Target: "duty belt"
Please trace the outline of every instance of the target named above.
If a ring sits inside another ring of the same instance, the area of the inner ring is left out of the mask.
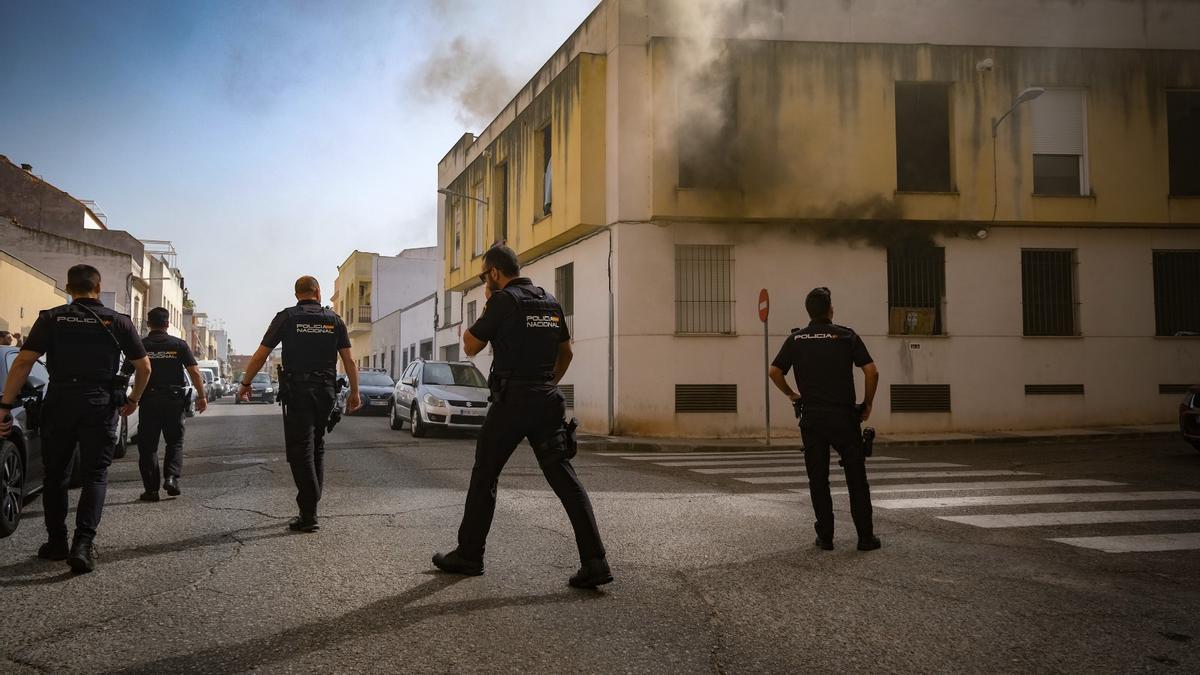
[[[112,384],[112,377],[105,378],[85,377],[81,376],[71,377],[59,376],[61,377],[52,377],[50,381],[51,386],[65,387],[68,386],[94,386],[105,387]]]

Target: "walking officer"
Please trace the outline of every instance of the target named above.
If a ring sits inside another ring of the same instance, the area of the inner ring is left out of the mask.
[[[778,388],[798,406],[810,496],[815,516],[816,546],[825,550],[833,550],[834,520],[829,483],[830,446],[837,450],[844,466],[853,519],[858,537],[858,551],[877,550],[881,545],[873,530],[871,501],[865,466],[865,456],[860,425],[869,418],[879,379],[878,371],[862,340],[853,330],[833,323],[833,308],[829,288],[816,288],[808,294],[805,305],[811,321],[807,327],[794,331],[787,339],[769,368],[768,375]],[[863,404],[856,406],[853,366],[861,368],[866,379]],[[798,393],[792,390],[784,376],[794,368]]]
[[[160,481],[169,496],[180,496],[179,479],[181,475],[184,434],[184,416],[189,403],[189,394],[185,385],[189,378],[196,393],[196,412],[203,413],[208,406],[200,370],[187,342],[166,333],[169,326],[169,311],[159,306],[148,312],[147,321],[151,332],[141,341],[153,367],[149,383],[141,402],[138,433],[139,467],[145,491],[138,499],[154,503],[160,500]],[[165,443],[163,467],[160,474],[158,447],[160,433]]]
[[[557,386],[572,360],[571,340],[562,308],[556,299],[524,277],[518,277],[520,267],[517,256],[509,247],[498,245],[485,252],[480,280],[484,283],[487,302],[482,316],[464,334],[465,353],[474,357],[491,342],[494,354],[489,381],[492,402],[477,442],[475,458],[456,550],[432,556],[434,565],[446,572],[468,575],[482,575],[485,542],[494,514],[499,474],[518,444],[528,437],[543,474],[562,503],[573,527],[582,567],[567,583],[578,588],[594,588],[613,580],[588,496],[569,461],[574,454],[573,432],[564,425],[565,401]]]
[[[43,492],[44,516],[49,540],[37,551],[40,558],[66,561],[74,572],[91,572],[97,563],[94,541],[101,516],[107,488],[107,471],[116,449],[118,412],[126,417],[134,411],[147,384],[152,368],[131,319],[100,304],[101,274],[90,265],[75,265],[68,270],[67,287],[73,302],[41,312],[10,370],[0,402],[0,436],[6,436],[13,426],[7,410],[13,408],[35,361],[45,353],[50,377],[42,407],[42,449],[45,475]],[[78,504],[74,539],[68,551],[67,537],[68,487],[77,444],[83,485]],[[132,393],[127,395],[127,378],[118,374],[122,353],[136,372]]]
[[[246,366],[239,393],[240,400],[248,402],[251,394],[251,381],[263,366],[273,349],[282,342],[283,346],[278,398],[283,408],[286,454],[298,492],[299,515],[289,523],[289,529],[300,532],[313,532],[319,529],[317,507],[322,494],[323,478],[324,437],[335,402],[336,367],[339,354],[351,386],[346,408],[351,411],[361,407],[357,369],[353,360],[347,329],[343,321],[330,309],[322,307],[319,283],[313,276],[302,276],[295,283],[296,305],[280,311],[271,323],[260,345]]]

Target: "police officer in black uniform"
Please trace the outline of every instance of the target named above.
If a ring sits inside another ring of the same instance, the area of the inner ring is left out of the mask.
[[[817,288],[810,292],[805,303],[811,322],[807,327],[793,332],[787,339],[767,372],[777,387],[802,409],[800,424],[811,500],[816,517],[816,547],[833,550],[834,520],[829,483],[830,446],[834,447],[841,457],[846,477],[852,516],[858,535],[858,550],[865,551],[878,549],[881,545],[873,530],[870,494],[867,480],[861,426],[870,416],[879,378],[878,371],[862,340],[853,330],[832,323],[833,309],[829,288]],[[862,368],[865,378],[865,392],[863,404],[856,406],[853,366]],[[794,392],[784,377],[793,368],[799,393]]]
[[[572,360],[572,349],[563,311],[556,299],[524,277],[518,277],[520,267],[516,254],[508,247],[497,245],[484,254],[481,278],[488,298],[483,314],[464,334],[465,353],[473,357],[491,342],[494,355],[489,381],[492,402],[479,438],[456,549],[446,554],[434,554],[433,563],[443,571],[467,575],[482,575],[485,544],[494,513],[499,474],[518,444],[528,437],[546,479],[562,503],[573,527],[582,567],[567,583],[578,588],[594,588],[613,580],[588,496],[569,462],[568,433],[564,425],[565,401],[557,386]]]
[[[322,494],[323,478],[324,435],[335,403],[336,366],[339,354],[351,385],[346,409],[353,411],[361,406],[357,372],[345,323],[332,310],[321,306],[320,286],[314,277],[304,276],[295,282],[295,293],[298,303],[278,313],[270,325],[258,349],[247,364],[239,394],[241,400],[249,402],[252,378],[262,368],[273,349],[282,342],[283,348],[278,400],[283,407],[286,454],[298,492],[299,515],[288,524],[292,531],[313,532],[319,529],[317,507]]]
[[[207,407],[207,400],[198,364],[186,342],[169,334],[169,311],[159,306],[149,311],[146,318],[151,332],[141,341],[153,367],[149,382],[141,403],[138,434],[139,466],[145,491],[140,497],[141,501],[156,502],[160,500],[160,482],[170,496],[180,496],[179,478],[181,474],[184,433],[184,418],[190,395],[185,386],[189,377],[196,393],[196,412],[203,413]],[[160,433],[165,442],[164,462],[161,474],[158,458],[158,445]]]
[[[0,436],[7,436],[12,426],[8,410],[14,406],[35,361],[45,353],[50,377],[41,411],[42,449],[45,474],[43,493],[44,514],[49,540],[37,551],[40,558],[65,561],[77,573],[93,571],[96,561],[94,540],[101,517],[107,486],[107,471],[116,449],[118,413],[127,416],[134,411],[150,377],[151,366],[131,319],[100,304],[101,275],[95,267],[79,264],[68,270],[67,287],[73,302],[41,312],[23,347],[12,364],[0,403]],[[67,536],[68,488],[77,444],[81,465],[82,489],[79,500],[74,539],[68,550]],[[136,374],[133,391],[127,395],[127,379],[118,375],[122,352]]]

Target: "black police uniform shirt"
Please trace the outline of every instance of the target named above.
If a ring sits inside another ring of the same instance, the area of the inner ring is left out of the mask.
[[[74,301],[73,305],[84,305],[99,317],[103,326],[85,308],[65,305],[41,312],[23,345],[22,349],[45,355],[52,382],[74,381],[105,386],[118,371],[120,365],[114,337],[128,361],[137,360],[146,356],[142,341],[129,317],[105,307],[98,299],[83,298]]]
[[[261,342],[262,346],[273,349],[283,342],[282,362],[285,369],[298,373],[336,370],[338,350],[352,348],[345,323],[333,311],[323,307],[315,300],[300,300],[295,307],[283,310],[275,316]]]
[[[534,286],[529,278],[519,277],[512,280],[503,291],[493,292],[485,305],[483,313],[468,330],[476,338],[493,346],[492,372],[513,373],[535,376],[553,371],[557,355],[556,349],[549,353],[531,354],[527,349],[530,337],[525,330],[554,333],[545,343],[556,345],[569,341],[571,336],[561,307],[552,295]],[[544,293],[541,306],[528,311],[522,309],[515,298],[509,293],[509,289],[530,293]]]
[[[190,348],[185,341],[160,330],[152,330],[142,341],[152,366],[151,374],[148,386],[152,389],[163,387],[182,386],[187,382],[186,369],[198,365]]]
[[[813,320],[807,327],[791,333],[771,364],[785,373],[794,368],[797,388],[805,405],[820,405],[840,407],[857,405],[852,366],[862,367],[874,362],[860,337],[850,328],[834,324],[828,320]]]

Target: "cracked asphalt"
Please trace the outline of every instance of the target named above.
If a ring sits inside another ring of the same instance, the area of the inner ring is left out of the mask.
[[[504,474],[483,577],[464,579],[434,573],[429,556],[453,546],[473,454],[473,440],[462,435],[415,440],[376,417],[349,417],[329,438],[320,532],[294,535],[284,527],[296,510],[277,406],[234,406],[226,400],[188,422],[182,497],[141,504],[135,449],[112,466],[97,572],[75,577],[62,565],[33,557],[44,536],[40,500],[30,502],[20,531],[0,544],[0,672],[729,672],[1197,672],[1200,668],[1200,552],[1111,555],[1064,546],[1023,532],[969,528],[908,511],[875,511],[885,549],[865,554],[854,551],[845,499],[835,499],[840,528],[834,552],[812,549],[811,513],[804,496],[612,457],[584,454],[575,464],[591,494],[617,581],[598,593],[572,590],[564,582],[578,565],[569,524],[527,447],[517,452]],[[1090,444],[889,448],[887,454],[917,461],[953,461],[1081,478],[1120,478],[1148,489],[1200,489],[1200,454],[1170,439]]]

